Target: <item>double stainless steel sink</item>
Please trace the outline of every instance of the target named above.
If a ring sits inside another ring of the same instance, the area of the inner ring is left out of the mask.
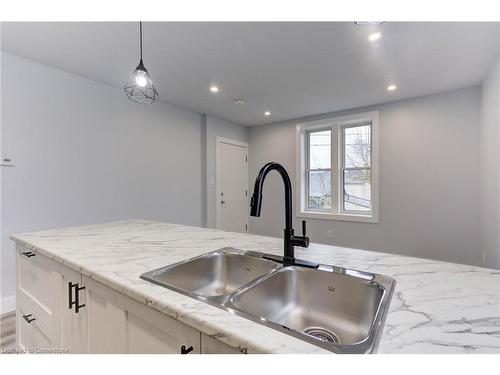
[[[225,248],[145,273],[141,278],[275,329],[333,352],[342,353],[371,353],[376,351],[395,284],[394,279],[386,276],[326,265],[321,265],[316,269],[294,266],[285,266],[265,257],[269,254]]]

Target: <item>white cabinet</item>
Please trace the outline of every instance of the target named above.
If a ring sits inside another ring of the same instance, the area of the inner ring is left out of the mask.
[[[85,286],[82,285],[82,281],[81,274],[66,267],[55,264],[60,280],[60,290],[59,295],[62,301],[61,310],[61,320],[62,330],[61,347],[65,349],[70,353],[88,353],[88,305],[86,302]]]
[[[187,349],[192,348],[190,353],[200,353],[200,332],[177,321],[104,285],[83,275],[82,282],[85,286],[86,300],[86,306],[89,318],[88,325],[89,353],[157,353],[180,354],[182,345]]]
[[[17,272],[16,282],[17,286],[16,297],[17,308],[16,315],[16,339],[19,347],[30,352],[42,352],[47,349],[60,348],[60,296],[58,292],[59,279],[49,259],[23,248],[17,254],[16,268]]]
[[[137,301],[40,254],[29,251],[18,244],[17,265],[17,310],[16,317],[18,345],[30,352],[42,352],[47,349],[57,352],[82,353],[168,353],[172,354],[191,353],[239,353],[238,350],[220,342],[172,318]]]
[[[147,306],[122,295],[118,295],[118,303],[127,311],[126,330],[127,353],[159,353],[182,354],[183,349],[192,354],[201,353],[201,343],[200,332]]]
[[[86,306],[88,313],[88,353],[106,353],[110,354],[117,353],[126,353],[126,338],[125,333],[126,319],[127,315],[125,310],[117,306],[116,297],[118,293],[108,287],[89,278],[83,276],[82,281],[85,286]]]

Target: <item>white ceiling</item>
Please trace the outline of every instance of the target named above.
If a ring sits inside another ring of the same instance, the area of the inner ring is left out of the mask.
[[[244,125],[257,125],[316,114],[413,97],[480,84],[499,49],[498,23],[400,23],[388,22],[378,27],[361,27],[349,22],[309,23],[186,23],[157,22],[144,24],[144,63],[151,73],[161,100],[204,113],[212,114]],[[121,22],[91,23],[4,23],[2,27],[2,50],[113,86],[122,87],[138,62],[138,23]],[[367,36],[378,28],[383,37],[376,42],[369,42]],[[221,91],[216,95],[209,93],[210,84],[217,84]],[[387,93],[386,86],[391,83],[397,84],[398,90]],[[245,105],[237,105],[232,101],[236,98],[245,99]],[[266,110],[272,111],[272,117],[263,117]]]

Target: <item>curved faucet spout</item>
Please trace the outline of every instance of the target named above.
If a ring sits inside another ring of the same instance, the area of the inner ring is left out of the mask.
[[[283,166],[275,162],[269,162],[262,167],[255,181],[254,191],[251,200],[251,208],[250,215],[256,217],[260,217],[262,204],[262,193],[264,181],[267,175],[270,171],[275,170],[280,174],[283,180],[285,191],[285,229],[292,229],[292,190],[290,178],[287,172]]]
[[[264,181],[267,175],[270,171],[275,170],[281,175],[284,184],[285,196],[285,218],[284,241],[284,250],[283,263],[288,264],[296,264],[296,261],[294,257],[294,246],[308,247],[309,243],[309,238],[305,236],[305,222],[303,222],[303,236],[295,236],[292,224],[292,191],[291,182],[288,173],[282,165],[274,162],[269,162],[262,167],[256,179],[253,194],[251,200],[251,207],[250,216],[260,217],[262,202],[262,193]],[[306,266],[312,266],[303,262],[302,263]],[[315,263],[312,267],[317,267]]]

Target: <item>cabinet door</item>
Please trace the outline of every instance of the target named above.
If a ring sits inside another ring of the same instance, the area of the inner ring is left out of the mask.
[[[88,307],[86,301],[85,287],[82,283],[81,274],[63,266],[58,266],[58,273],[60,274],[62,307],[61,311],[62,323],[62,347],[70,353],[88,353]]]
[[[127,312],[126,323],[127,353],[156,353],[181,354],[182,347],[188,350],[190,354],[200,353],[201,342],[200,332],[145,305],[123,295],[118,295],[119,301]]]
[[[86,303],[88,310],[89,352],[95,354],[117,353],[118,354],[126,352],[125,329],[126,312],[116,305],[116,292],[108,287],[84,276],[83,281],[86,287],[85,291],[86,295]]]

